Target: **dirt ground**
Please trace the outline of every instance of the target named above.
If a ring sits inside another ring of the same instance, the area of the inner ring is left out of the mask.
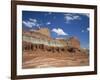
[[[22,67],[23,69],[34,68],[43,68],[47,67],[45,68],[50,67],[63,67],[74,66],[72,67],[77,66],[88,66],[89,64],[89,56],[88,55],[84,53],[79,53],[79,51],[76,55],[76,53],[68,53],[70,52],[62,53],[56,53],[55,51],[55,53],[43,51],[39,50],[41,51],[37,50],[39,51],[27,51],[29,52],[25,51],[23,52],[22,59],[23,59],[22,62]]]

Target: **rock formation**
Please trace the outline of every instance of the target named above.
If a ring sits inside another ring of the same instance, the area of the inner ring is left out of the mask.
[[[46,68],[48,64],[48,68],[50,66],[56,67],[71,66],[76,66],[89,65],[89,56],[86,51],[87,50],[83,50],[80,46],[80,41],[75,37],[71,37],[67,39],[53,39],[50,35],[50,30],[47,28],[41,28],[36,30],[30,31],[26,31],[24,32],[23,30],[23,45],[22,43],[23,49],[23,63],[22,67],[25,68],[43,67],[45,67],[42,65],[46,65]],[[27,62],[30,62],[28,65]]]

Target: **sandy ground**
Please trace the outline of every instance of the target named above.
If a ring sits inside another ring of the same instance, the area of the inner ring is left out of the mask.
[[[47,52],[41,51],[37,50],[39,51],[27,51],[29,52],[25,51],[23,53],[22,67],[23,69],[32,68],[38,68],[53,67],[60,67],[75,66],[88,66],[89,64],[89,56],[87,54],[83,53],[84,54],[80,53],[75,54],[77,53],[67,53],[69,52],[63,53],[57,53]]]

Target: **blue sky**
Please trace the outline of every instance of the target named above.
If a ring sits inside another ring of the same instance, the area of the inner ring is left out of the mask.
[[[68,13],[52,12],[45,12],[29,11],[23,11],[22,14],[22,25],[24,30],[29,30],[38,28],[42,27],[46,27],[50,29],[52,38],[64,38],[73,36],[77,37],[80,41],[81,45],[81,47],[85,48],[89,48],[89,14],[87,13]]]

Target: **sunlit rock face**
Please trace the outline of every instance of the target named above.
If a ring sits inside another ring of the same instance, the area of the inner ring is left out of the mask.
[[[27,31],[23,31],[22,44],[23,53],[22,58],[23,59],[22,62],[22,68],[39,68],[44,67],[42,68],[47,67],[57,67],[74,66],[85,66],[89,65],[89,54],[87,54],[87,50],[82,49],[80,46],[80,42],[78,38],[74,37],[70,37],[67,39],[53,39],[50,34],[50,30],[47,28],[40,28],[36,30]]]
[[[48,28],[41,28],[37,30],[32,30],[27,32],[23,32],[23,41],[28,42],[30,42],[34,44],[42,44],[50,46],[54,46],[63,47],[68,46],[76,48],[80,48],[80,44],[79,40],[75,37],[71,37],[68,39],[67,40],[63,39],[54,39],[50,36],[50,32]]]
[[[75,48],[80,48],[80,40],[79,42],[78,38],[74,37],[70,37],[72,38],[69,38],[69,43],[70,45],[68,46],[71,46]]]

